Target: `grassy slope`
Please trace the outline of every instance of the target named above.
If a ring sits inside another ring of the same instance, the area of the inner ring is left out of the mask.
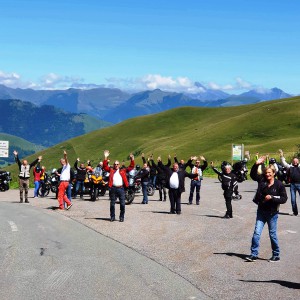
[[[9,141],[9,144],[10,148],[14,148],[14,146],[17,146],[27,151],[39,151],[44,148],[43,146],[39,145],[37,145],[19,137],[13,135],[2,133],[0,133],[0,140],[7,141]]]
[[[294,98],[265,102],[257,104],[233,107],[215,108],[186,107],[167,111],[158,114],[145,116],[127,120],[114,126],[94,131],[88,134],[69,140],[40,152],[30,157],[29,162],[39,155],[44,155],[43,163],[48,169],[59,166],[59,159],[62,155],[63,149],[67,150],[72,165],[78,156],[83,161],[90,159],[94,164],[102,158],[104,149],[109,149],[111,153],[111,159],[127,160],[129,152],[143,152],[147,155],[153,153],[155,158],[160,154],[165,161],[168,154],[177,154],[178,158],[187,158],[193,155],[204,155],[207,159],[216,161],[231,160],[231,144],[243,143],[253,156],[258,151],[262,153],[269,153],[274,157],[279,148],[291,154],[297,150],[295,145],[300,143],[298,134],[300,130],[300,96]],[[139,156],[136,163],[142,163]]]

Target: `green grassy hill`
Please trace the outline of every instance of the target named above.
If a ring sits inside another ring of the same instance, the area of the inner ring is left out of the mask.
[[[13,135],[2,133],[0,133],[0,140],[3,141],[9,141],[10,152],[9,153],[9,158],[0,158],[0,167],[4,167],[5,166],[9,163],[14,162],[13,155],[13,150],[17,150],[20,154],[20,156],[27,156],[39,151],[40,151],[45,148],[45,147],[30,142],[26,140]]]
[[[111,159],[128,160],[128,155],[131,151],[137,156],[136,163],[141,163],[140,153],[144,152],[146,156],[153,153],[155,158],[160,155],[166,161],[168,154],[174,155],[175,152],[178,158],[186,159],[192,155],[204,155],[208,161],[213,160],[219,162],[223,160],[231,160],[231,143],[238,144],[243,143],[248,151],[254,156],[257,151],[278,158],[279,147],[291,156],[297,149],[296,144],[300,144],[300,96],[276,101],[263,102],[258,104],[233,107],[215,108],[184,107],[163,112],[158,114],[129,119],[117,125],[95,131],[72,139],[42,151],[28,158],[29,162],[39,155],[44,155],[43,163],[48,169],[59,166],[59,160],[62,156],[63,150],[67,151],[72,166],[78,156],[83,161],[90,159],[94,165],[103,158],[103,150],[110,149]],[[13,172],[17,169],[12,167]]]

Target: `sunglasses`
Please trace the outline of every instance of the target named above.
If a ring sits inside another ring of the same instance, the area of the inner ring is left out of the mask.
[[[119,165],[119,163],[114,163],[114,165]]]

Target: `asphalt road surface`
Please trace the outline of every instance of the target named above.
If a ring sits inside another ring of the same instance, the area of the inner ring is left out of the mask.
[[[300,217],[291,216],[290,198],[286,204],[281,206],[278,224],[278,234],[281,251],[281,262],[270,264],[271,250],[267,227],[263,230],[259,259],[253,263],[245,262],[245,257],[248,255],[256,217],[256,206],[252,201],[257,185],[250,180],[239,185],[243,200],[233,202],[233,219],[227,220],[221,218],[225,212],[225,205],[220,184],[214,179],[205,178],[202,184],[200,205],[187,205],[189,186],[189,180],[186,181],[186,191],[182,198],[182,215],[169,215],[169,202],[158,201],[158,191],[150,198],[148,205],[141,205],[142,195],[137,196],[133,203],[126,207],[125,223],[109,222],[109,202],[107,194],[95,202],[88,201],[88,197],[73,200],[74,206],[68,211],[51,210],[58,203],[53,194],[46,198],[30,199],[30,204],[18,204],[18,191],[10,190],[0,194],[1,264],[0,299],[113,299],[300,299],[300,265],[299,254],[300,246],[299,231]],[[116,210],[117,217],[119,209],[117,205]]]

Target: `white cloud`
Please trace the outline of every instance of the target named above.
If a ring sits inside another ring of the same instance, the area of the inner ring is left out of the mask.
[[[110,85],[128,90],[132,90],[136,91],[160,89],[165,91],[176,92],[195,93],[199,93],[204,92],[204,87],[196,86],[194,81],[193,81],[187,77],[180,77],[174,78],[170,76],[164,76],[157,74],[149,74],[145,76],[133,79],[108,78],[107,81]]]
[[[210,82],[206,85],[211,89],[216,90],[228,91],[247,90],[253,89],[255,86],[239,77],[238,76],[235,80],[235,83],[231,84],[227,84],[221,85],[214,82]]]
[[[239,77],[237,77],[233,83],[221,84],[214,82],[197,82],[188,77],[180,76],[179,77],[165,76],[158,74],[149,74],[142,77],[132,78],[107,78],[105,82],[100,84],[90,83],[86,83],[83,78],[72,76],[63,76],[55,73],[51,73],[41,76],[36,82],[23,80],[20,75],[14,72],[10,73],[0,71],[0,83],[9,87],[16,88],[49,89],[47,90],[58,89],[66,89],[71,88],[88,89],[100,87],[117,88],[130,92],[136,92],[146,90],[160,89],[165,91],[183,93],[196,94],[205,92],[206,89],[219,90],[230,92],[253,89],[254,85]]]

